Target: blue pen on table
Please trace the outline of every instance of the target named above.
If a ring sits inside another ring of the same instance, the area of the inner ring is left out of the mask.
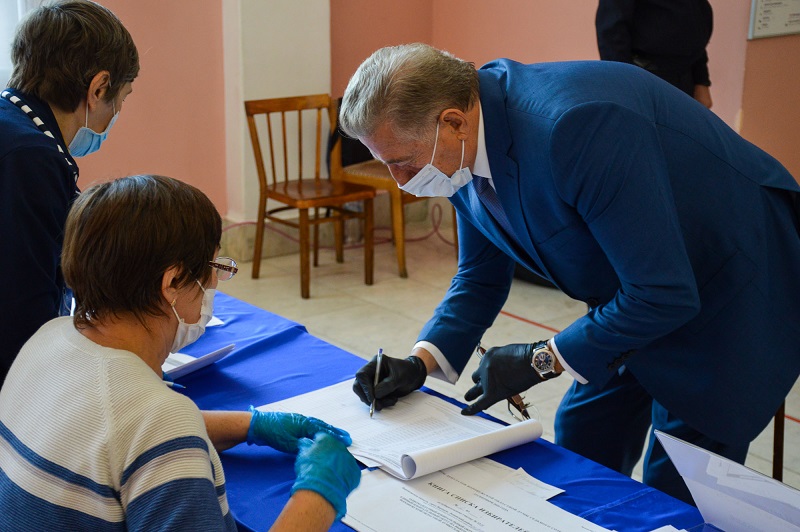
[[[373,388],[373,400],[370,406],[369,414],[371,419],[373,416],[375,406],[375,402],[374,389],[379,382],[380,376],[380,370],[383,356],[383,352],[382,348],[380,348],[377,355],[376,370]]]
[[[168,386],[174,389],[186,389],[186,386],[170,381],[165,380],[161,382],[163,382]]]

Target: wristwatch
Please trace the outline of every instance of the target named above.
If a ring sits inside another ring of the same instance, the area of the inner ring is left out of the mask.
[[[556,357],[554,353],[549,349],[547,341],[541,341],[533,344],[533,355],[531,361],[532,368],[537,371],[542,380],[546,380],[556,377],[561,374],[555,371]]]

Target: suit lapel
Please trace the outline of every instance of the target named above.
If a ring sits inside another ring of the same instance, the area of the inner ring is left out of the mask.
[[[487,154],[497,195],[512,227],[518,229],[513,236],[515,249],[520,251],[525,260],[520,260],[519,253],[511,254],[517,260],[535,271],[543,273],[546,277],[550,277],[549,273],[537,251],[533,240],[528,230],[520,184],[519,169],[516,161],[508,155],[512,144],[510,127],[506,119],[505,96],[496,78],[491,69],[478,71],[480,83],[480,101],[483,115]],[[504,233],[494,221],[490,220],[495,234],[504,235],[503,241],[508,241]],[[474,187],[471,187],[471,196],[475,195]],[[480,209],[485,209],[481,204]]]

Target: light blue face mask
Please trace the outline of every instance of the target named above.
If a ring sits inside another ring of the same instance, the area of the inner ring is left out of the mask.
[[[70,154],[75,157],[82,157],[95,152],[100,149],[101,145],[106,139],[110,130],[117,118],[118,114],[115,109],[115,105],[112,100],[112,107],[114,114],[105,130],[101,133],[97,133],[88,127],[88,101],[86,108],[86,125],[80,128],[69,145]]]
[[[438,139],[439,125],[437,121],[435,143],[431,162],[424,167],[410,180],[398,188],[417,197],[451,197],[462,187],[473,179],[469,167],[463,167],[465,144],[463,139],[460,167],[452,176],[448,176],[433,165]]]

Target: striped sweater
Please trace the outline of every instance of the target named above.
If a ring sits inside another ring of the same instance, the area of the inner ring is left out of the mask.
[[[15,361],[0,392],[0,530],[233,530],[237,529],[228,508],[223,471],[218,456],[209,440],[201,413],[192,401],[167,387],[141,359],[130,352],[100,347],[75,330],[69,317],[50,320],[26,343]]]

